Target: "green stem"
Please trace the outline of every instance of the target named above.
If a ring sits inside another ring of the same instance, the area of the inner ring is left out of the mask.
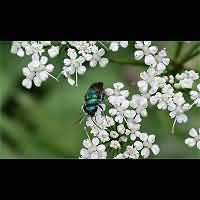
[[[195,52],[189,56],[188,57],[186,61],[185,60],[183,64],[194,58],[200,54],[200,50]]]
[[[134,65],[141,66],[145,67],[146,66],[143,62],[132,60],[121,60],[117,59],[109,58],[109,61],[113,63],[119,64],[130,65]]]
[[[180,56],[183,45],[183,44],[182,40],[181,42],[178,42],[175,54],[174,58],[176,61],[179,57]]]
[[[194,57],[199,54],[199,50],[197,55],[196,52],[194,56],[190,56],[193,55],[195,51],[200,45],[200,43],[198,43],[194,45],[183,57],[183,58],[180,63],[183,64],[185,63]]]

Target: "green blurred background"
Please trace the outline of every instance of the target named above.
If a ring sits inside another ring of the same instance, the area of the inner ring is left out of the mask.
[[[29,90],[24,89],[21,85],[21,81],[23,80],[22,69],[28,62],[29,58],[20,58],[10,53],[11,42],[1,41],[0,44],[0,134],[0,158],[64,158],[75,159],[79,157],[79,153],[82,141],[85,136],[82,125],[74,123],[80,118],[80,109],[83,102],[83,97],[85,92],[90,84],[97,81],[103,81],[106,87],[111,87],[114,82],[122,80],[133,93],[137,93],[137,89],[135,85],[139,77],[139,72],[145,70],[144,67],[122,64],[111,63],[105,68],[101,68],[89,69],[84,76],[79,77],[79,87],[75,88],[68,85],[66,80],[62,79],[58,82],[50,78],[43,84],[41,88],[33,88]],[[200,110],[194,109],[188,113],[189,123],[176,126],[175,136],[170,134],[172,123],[167,113],[150,107],[148,117],[143,121],[141,130],[149,133],[153,133],[157,135],[157,142],[160,146],[161,150],[160,154],[155,158],[200,158],[200,151],[196,148],[190,149],[184,144],[184,140],[188,135],[188,130],[192,127],[198,128],[200,125],[199,120]],[[121,49],[121,51],[110,55],[113,59],[133,60],[133,48],[131,44],[128,49]],[[158,46],[166,47],[170,57],[173,57],[177,46],[177,42],[155,42]],[[58,74],[62,67],[62,62],[63,55],[59,55],[59,57],[51,60],[53,64],[56,64],[57,68],[54,74]],[[198,56],[186,65],[196,69],[200,66]],[[183,54],[192,48],[192,44],[184,44]]]

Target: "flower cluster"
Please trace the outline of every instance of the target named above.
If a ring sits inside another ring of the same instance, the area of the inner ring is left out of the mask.
[[[51,74],[54,68],[53,64],[46,66],[49,58],[54,58],[63,52],[64,52],[63,67],[57,77],[61,77],[59,76],[62,75],[66,78],[69,84],[73,86],[73,85],[78,86],[78,75],[83,75],[88,67],[95,68],[98,64],[100,67],[104,67],[108,64],[109,60],[106,56],[106,51],[117,51],[121,47],[126,48],[128,45],[128,41],[103,42],[99,41],[13,41],[11,49],[11,53],[15,54],[20,57],[28,56],[32,57],[30,63],[22,70],[25,77],[21,84],[28,89],[32,88],[33,82],[36,87],[40,87],[42,83],[47,80],[49,76],[57,80],[58,79]]]
[[[136,50],[134,54],[136,60],[144,59],[144,63],[148,66],[147,70],[140,74],[140,79],[137,83],[139,94],[130,95],[130,92],[124,88],[124,83],[113,83],[113,88],[107,88],[105,91],[109,103],[107,106],[103,105],[104,110],[102,111],[101,109],[97,111],[94,118],[87,116],[86,125],[92,138],[98,138],[100,143],[104,145],[103,151],[104,153],[104,158],[127,159],[149,158],[151,152],[155,155],[159,154],[160,150],[159,146],[155,142],[155,135],[145,133],[141,131],[141,125],[142,119],[148,115],[148,106],[155,106],[160,110],[166,111],[173,120],[172,127],[172,133],[174,133],[176,123],[184,123],[188,122],[188,116],[186,113],[194,106],[200,107],[200,84],[197,85],[197,92],[193,88],[196,82],[199,78],[199,74],[192,70],[186,70],[180,74],[172,75],[166,75],[167,68],[170,63],[170,59],[167,55],[166,49],[159,50],[157,46],[152,46],[150,41],[136,41],[135,46]],[[192,138],[187,138],[184,143],[191,147],[196,145],[200,149],[199,140],[199,136],[193,128],[189,134]],[[91,158],[91,152],[90,148],[84,148],[84,154],[81,152],[81,158]],[[119,42],[113,42],[114,47],[110,47],[114,51],[120,46]],[[183,90],[189,90],[190,97],[191,101],[189,101]],[[89,139],[91,144],[92,139]],[[97,157],[102,159],[102,156]],[[95,156],[97,154],[95,149]]]
[[[86,127],[89,131],[88,135],[88,139],[83,141],[83,147],[80,153],[80,158],[84,159],[88,159],[93,158],[98,159],[107,158],[128,159],[148,158],[151,153],[155,155],[159,154],[160,150],[159,146],[155,142],[155,135],[149,135],[146,133],[140,131],[141,124],[142,118],[147,116],[147,102],[146,98],[139,95],[130,95],[128,90],[124,89],[124,84],[120,82],[113,84],[113,88],[109,88],[105,89],[106,94],[108,99],[108,105],[102,104],[103,111],[99,108],[94,117],[88,116],[86,120]],[[98,141],[96,143],[92,140]]]
[[[175,124],[179,122],[179,124],[188,122],[188,117],[185,113],[190,110],[194,104],[197,106],[199,105],[199,94],[200,85],[197,86],[198,91],[190,91],[190,95],[192,100],[194,101],[193,104],[191,102],[187,102],[182,89],[192,89],[195,81],[199,79],[199,74],[192,70],[186,70],[180,74],[166,76],[164,73],[167,67],[170,63],[170,59],[168,57],[165,49],[160,50],[155,46],[151,46],[151,41],[137,41],[135,45],[136,50],[135,53],[135,59],[138,60],[144,58],[144,63],[150,67],[145,71],[140,74],[141,79],[138,83],[138,87],[140,92],[143,97],[146,97],[149,103],[154,106],[156,105],[158,109],[168,111],[170,117],[174,120],[172,128],[172,132],[174,132]]]
[[[187,112],[194,107],[200,107],[200,93],[199,74],[193,70],[186,70],[184,66],[177,74],[169,74],[168,67],[171,61],[165,48],[161,50],[150,41],[136,41],[134,47],[135,48],[134,57],[137,62],[143,60],[148,69],[140,73],[140,78],[137,83],[139,94],[133,94],[128,90],[124,88],[124,84],[120,82],[114,83],[112,88],[105,89],[106,97],[109,103],[100,106],[94,117],[87,116],[86,125],[85,125],[88,138],[83,141],[83,147],[80,153],[80,158],[87,159],[108,158],[125,159],[129,158],[133,159],[144,158],[148,158],[152,152],[155,156],[160,152],[160,148],[155,144],[155,135],[144,133],[141,129],[141,123],[143,119],[148,116],[148,107],[153,106],[160,110],[167,112],[172,121],[172,133],[174,133],[176,123],[180,124],[188,122],[189,117]],[[50,77],[56,80],[62,75],[71,86],[78,86],[78,77],[84,75],[88,68],[94,68],[98,66],[104,68],[109,62],[109,58],[108,52],[116,52],[121,48],[128,48],[129,41],[13,41],[11,49],[11,53],[15,54],[20,57],[29,56],[31,61],[21,70],[25,77],[21,84],[27,89],[31,89],[34,84],[38,88]],[[191,129],[189,133],[190,137],[185,140],[185,144],[191,147],[196,145],[200,150],[200,137],[195,129]],[[53,75],[55,66],[48,61],[59,55],[63,56],[62,68],[57,76]]]

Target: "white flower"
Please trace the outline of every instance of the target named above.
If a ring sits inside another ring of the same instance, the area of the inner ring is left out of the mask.
[[[127,158],[134,159],[138,159],[140,154],[139,153],[136,148],[134,148],[132,144],[132,146],[128,145],[130,146],[127,146],[126,150],[123,154],[124,157]]]
[[[140,92],[145,95],[148,93],[149,93],[149,95],[155,94],[158,90],[158,89],[163,87],[166,83],[166,79],[162,77],[156,76],[158,75],[157,71],[153,68],[150,68],[146,71],[141,73],[140,76],[143,79],[139,81],[138,82],[137,84]]]
[[[98,63],[100,66],[101,67],[105,67],[108,63],[109,62],[108,58],[103,57],[105,54],[105,50],[102,48],[98,49],[98,47],[97,47],[95,48],[94,48],[92,53],[93,53],[91,58],[89,64],[91,67],[95,67]]]
[[[105,130],[99,130],[98,137],[102,143],[108,142],[110,140],[109,133]]]
[[[113,158],[115,159],[125,159],[125,157],[123,153],[122,153],[118,154],[118,155]]]
[[[179,123],[186,123],[188,120],[188,118],[186,114],[184,113],[187,111],[191,108],[191,105],[187,103],[185,103],[185,100],[182,93],[181,92],[177,92],[179,93],[176,93],[172,99],[171,103],[169,103],[168,108],[168,109],[170,112],[170,116],[173,120],[174,117],[176,122],[177,121]]]
[[[22,41],[15,41],[12,43],[11,52],[11,53],[15,54],[20,57],[24,57],[25,53],[23,48],[22,45]]]
[[[96,113],[95,117],[92,119],[91,117],[87,117],[86,124],[86,126],[91,128],[91,133],[95,136],[97,136],[101,138],[102,140],[102,137],[109,139],[107,138],[109,137],[105,135],[108,135],[104,132],[101,132],[107,129],[109,127],[113,126],[114,124],[114,119],[113,121],[112,117],[108,116],[102,116],[101,113]]]
[[[155,143],[155,135],[151,134],[153,135],[148,135],[145,133],[140,133],[139,139],[140,137],[141,142],[139,141],[134,142],[134,144],[135,148],[139,151],[141,151],[141,156],[145,157],[143,158],[148,158],[150,155],[150,149],[154,155],[158,155],[160,151],[160,149],[158,145],[153,143]]]
[[[109,109],[109,114],[113,117],[115,117],[115,121],[119,123],[121,123],[125,120],[125,116],[126,118],[128,114],[129,116],[129,111],[128,109],[129,105],[129,101],[127,100],[122,100],[122,101],[118,99],[114,102],[113,103],[114,108]]]
[[[191,89],[193,86],[194,81],[199,79],[199,74],[192,70],[188,71],[189,70],[185,70],[183,73],[179,74],[178,73],[175,77],[177,81],[178,79],[178,82],[174,84],[174,87],[177,88],[182,88]]]
[[[166,49],[161,50],[156,56],[155,54],[155,59],[157,63],[156,66],[156,70],[160,73],[161,73],[165,70],[167,65],[169,65],[170,61],[170,60],[167,56],[167,54]]]
[[[190,98],[194,101],[193,105],[194,104],[198,107],[200,107],[200,84],[198,84],[197,87],[197,91],[190,91]]]
[[[78,79],[77,76],[79,75],[83,75],[86,71],[86,67],[82,64],[85,62],[85,58],[81,56],[78,56],[75,50],[70,48],[69,50],[68,48],[68,53],[66,54],[70,57],[65,59],[64,60],[65,67],[64,65],[63,70],[63,74],[66,78],[70,78],[71,75],[75,74],[76,78],[76,79],[75,83],[77,87],[78,83]]]
[[[112,140],[110,144],[110,147],[115,149],[119,149],[121,147],[120,143],[116,140]]]
[[[50,47],[52,48],[48,49],[48,53],[51,58],[52,58],[56,57],[59,53],[59,46],[52,46]]]
[[[142,115],[140,116],[145,117],[147,116],[147,112],[146,108],[148,107],[148,103],[147,98],[146,98],[143,96],[137,95],[133,95],[131,101],[130,100],[130,105],[134,110],[135,108],[136,113]]]
[[[157,53],[158,49],[156,46],[151,46],[151,41],[143,41],[145,42],[140,41],[136,41],[135,46],[136,50],[137,49],[139,50],[135,51],[135,59],[137,60],[141,60],[144,56],[144,61],[146,65],[151,66],[155,66],[156,64],[156,60],[154,56]]]
[[[108,97],[108,99],[111,104],[115,104],[115,101],[122,101],[128,97],[129,96],[129,92],[130,91],[123,89],[124,88],[124,84],[120,82],[115,83],[113,85],[114,89],[108,88],[105,89],[105,92]]]
[[[194,147],[196,145],[199,150],[200,150],[200,130],[199,128],[199,133],[193,128],[191,129],[190,129],[189,133],[190,137],[186,139],[185,140],[185,144],[189,146],[190,147]]]
[[[32,86],[32,81],[34,82],[35,86],[40,87],[42,83],[42,82],[47,80],[49,76],[51,76],[53,77],[50,73],[53,71],[54,67],[52,64],[47,64],[48,60],[48,58],[44,56],[43,56],[40,58],[38,54],[33,54],[32,59],[32,60],[28,65],[27,67],[23,68],[23,74],[27,77],[23,80],[22,85],[28,89],[30,89]]]
[[[84,148],[81,149],[80,154],[81,155],[80,158],[83,159],[106,159],[107,155],[106,149],[105,145],[101,144],[99,144],[99,139],[97,138],[93,138],[92,140],[88,139],[84,140],[83,143]]]
[[[128,46],[128,41],[112,41],[110,44],[110,45],[109,49],[113,51],[114,52],[118,51],[120,47],[127,48]]]
[[[111,136],[114,140],[115,139],[119,137],[119,134],[115,131],[111,131],[110,134],[110,138]]]

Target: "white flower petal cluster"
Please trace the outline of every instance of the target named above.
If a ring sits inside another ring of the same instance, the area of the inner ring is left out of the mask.
[[[107,155],[106,149],[105,145],[99,143],[99,139],[97,138],[93,138],[92,140],[88,139],[84,140],[83,143],[84,148],[81,149],[80,154],[80,159],[106,159]]]
[[[175,78],[177,82],[174,84],[174,87],[178,89],[180,88],[187,89],[192,89],[194,81],[198,80],[199,78],[199,74],[197,73],[193,70],[185,70],[183,73],[179,74],[176,75]]]
[[[185,113],[190,110],[194,104],[200,107],[200,97],[199,99],[200,91],[200,86],[198,86],[197,91],[191,91],[190,96],[193,101],[193,105],[188,102],[187,103],[182,91],[177,91],[180,89],[192,89],[195,81],[199,79],[199,74],[192,70],[186,70],[182,73],[174,76],[172,75],[167,76],[163,73],[168,65],[170,64],[170,60],[167,55],[165,48],[159,51],[157,47],[151,45],[151,41],[136,41],[135,46],[136,50],[135,55],[136,60],[140,60],[144,58],[144,63],[150,67],[145,71],[140,74],[141,80],[139,80],[137,84],[140,92],[142,96],[146,98],[150,104],[154,106],[156,105],[158,109],[168,111],[171,118],[174,119],[172,130],[174,133],[174,128],[176,123],[184,123],[188,122],[188,117]]]
[[[186,138],[185,140],[185,144],[189,146],[189,147],[193,147],[196,146],[200,151],[200,130],[199,128],[198,133],[196,129],[192,128],[191,130],[190,128],[189,135],[191,137]]]
[[[109,49],[114,52],[118,51],[120,47],[125,48],[129,47],[128,46],[128,41],[111,41],[110,44]]]
[[[48,63],[48,57],[44,56],[41,57],[37,54],[33,54],[32,56],[32,60],[27,66],[23,68],[23,74],[26,78],[22,81],[22,85],[28,89],[31,89],[33,82],[36,87],[40,87],[42,83],[42,82],[46,81],[51,74],[50,74],[54,69],[54,65],[50,64],[46,64]]]
[[[66,53],[68,57],[64,58],[64,65],[62,70],[58,76],[63,75],[67,80],[70,85],[74,86],[78,86],[78,75],[83,75],[86,71],[87,67],[95,68],[98,64],[101,67],[106,67],[110,60],[106,56],[106,51],[108,50],[112,51],[116,51],[117,48],[121,47],[126,48],[128,45],[128,41],[114,41],[109,42],[110,49],[105,45],[103,41],[45,41],[13,41],[11,48],[11,53],[15,54],[20,57],[29,56],[31,57],[35,54],[39,55],[40,57],[45,56],[49,58],[54,58],[58,56],[62,50]],[[33,86],[31,85],[30,80],[34,79],[32,78],[29,80],[23,81],[22,85],[29,89]],[[42,84],[38,83],[34,84],[37,86]],[[33,59],[30,63],[34,62]],[[75,74],[75,78],[73,77]]]
[[[94,117],[87,116],[86,123],[86,129],[88,129],[90,134],[92,138],[98,138],[100,143],[106,146],[107,158],[124,159],[129,159],[148,158],[152,152],[154,155],[158,155],[160,151],[158,145],[154,144],[155,140],[155,136],[146,134],[139,131],[140,130],[142,118],[147,116],[147,111],[148,101],[146,97],[140,95],[136,95],[130,96],[128,90],[126,90],[124,84],[119,82],[113,84],[113,88],[109,88],[105,89],[106,95],[107,100],[108,98],[108,105],[102,104],[103,111],[99,108]],[[86,156],[83,158],[90,158],[90,156]],[[140,144],[140,149],[138,145],[138,144]]]

